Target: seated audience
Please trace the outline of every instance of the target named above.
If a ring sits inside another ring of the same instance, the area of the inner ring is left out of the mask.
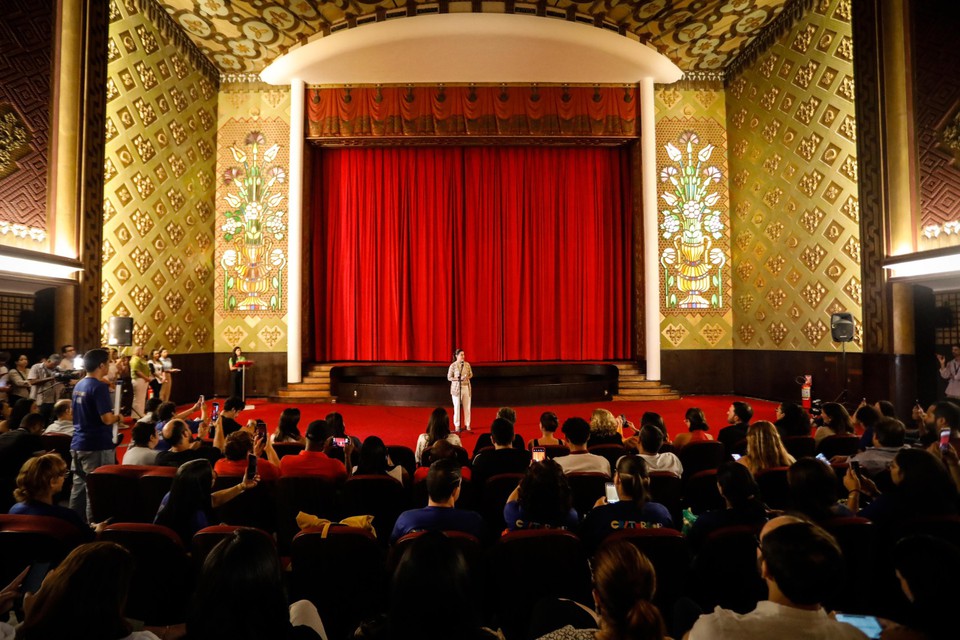
[[[562,431],[567,440],[570,451],[570,455],[554,458],[566,474],[573,473],[600,473],[609,477],[611,473],[611,464],[605,457],[589,453],[587,446],[588,440],[591,436],[591,427],[583,418],[571,417],[564,421]]]
[[[427,425],[426,432],[419,435],[414,452],[415,460],[418,465],[421,464],[424,450],[429,448],[439,441],[444,440],[455,446],[462,446],[460,436],[450,431],[450,424],[449,417],[446,410],[441,407],[437,407],[432,412]]]
[[[938,402],[933,406],[932,417],[932,431],[934,436],[926,444],[939,441],[939,434],[941,430],[947,429],[951,429],[951,441],[955,449],[960,449],[958,445],[958,439],[960,439],[960,405],[951,401],[946,400]]]
[[[368,436],[360,447],[359,462],[353,469],[353,475],[386,475],[405,485],[409,484],[410,479],[408,473],[402,466],[393,464],[387,448],[382,439],[377,436]]]
[[[653,565],[635,546],[625,541],[617,541],[601,546],[592,560],[593,603],[598,613],[599,629],[577,629],[569,624],[543,636],[538,640],[662,640],[665,636],[665,625],[659,610],[652,602],[656,587],[656,577]]]
[[[196,403],[184,411],[177,413],[175,403],[167,401],[160,404],[155,413],[157,420],[155,424],[157,432],[162,436],[165,427],[171,420],[177,419],[185,422],[191,433],[199,434],[202,425],[205,429],[205,433],[215,432],[215,425],[210,424],[205,403],[200,403],[199,398]],[[165,451],[169,449],[170,445],[168,441],[162,437],[157,447],[157,451]],[[202,413],[198,420],[189,420],[190,416],[198,410]],[[224,430],[223,439],[229,434],[229,430]]]
[[[475,536],[479,539],[483,539],[484,525],[482,517],[476,512],[454,508],[461,492],[461,479],[460,468],[455,460],[441,459],[431,463],[427,477],[428,505],[424,508],[404,511],[398,518],[390,537],[390,542],[393,543],[406,534],[418,531],[461,531]]]
[[[724,444],[727,454],[733,454],[737,447],[746,437],[747,429],[753,416],[753,409],[748,403],[740,401],[735,401],[729,407],[726,415],[728,426],[720,430],[717,436],[717,440]]]
[[[882,417],[897,418],[896,409],[892,402],[885,400],[879,400],[874,403],[874,408],[879,412]]]
[[[669,442],[669,435],[663,419],[661,415],[655,412],[648,411],[642,414],[640,424],[641,430],[643,426],[650,425],[654,426],[662,432],[664,442]]]
[[[163,402],[159,397],[150,397],[145,404],[145,411],[142,417],[136,421],[139,422],[149,423],[151,426],[155,426],[160,419],[158,416],[158,410]]]
[[[74,431],[72,404],[71,399],[63,399],[57,401],[54,405],[53,411],[54,421],[46,427],[43,433],[44,435],[51,434],[73,435]]]
[[[94,539],[94,532],[74,510],[54,503],[54,499],[62,490],[68,470],[66,463],[57,454],[50,453],[28,459],[23,465],[17,477],[17,487],[13,494],[17,502],[10,510],[10,514],[19,515],[34,515],[55,517],[68,522],[76,527],[84,537],[91,541]],[[96,532],[101,531],[103,523],[94,525]]]
[[[515,427],[517,419],[516,411],[510,407],[502,407],[498,409],[496,418],[501,418],[508,421],[512,425],[514,425],[514,435],[512,444],[513,448],[520,449],[524,449],[524,442],[522,437],[516,433]],[[493,446],[492,437],[492,433],[488,431],[479,435],[471,456],[475,458],[482,449]]]
[[[271,439],[273,443],[288,443],[305,444],[305,440],[298,427],[301,416],[301,412],[299,408],[293,407],[288,407],[283,409],[280,415],[276,431],[272,434]]]
[[[586,516],[580,530],[588,549],[596,548],[604,538],[615,531],[624,529],[674,527],[673,522],[668,509],[661,504],[650,500],[649,489],[649,478],[644,460],[636,456],[622,456],[617,463],[613,481],[619,500],[609,504],[605,496],[599,499],[595,507]]]
[[[39,413],[39,407],[34,399],[28,398],[23,398],[16,400],[8,418],[9,431],[20,427],[21,422],[26,415],[33,413]]]
[[[347,434],[344,420],[342,415],[338,412],[331,412],[325,416],[326,423],[332,437],[345,438],[349,438],[355,452],[358,452],[361,446],[361,442],[358,437]]]
[[[354,640],[497,640],[500,636],[480,626],[477,594],[471,582],[471,575],[464,557],[454,542],[439,532],[428,532],[414,540],[403,554],[392,578],[386,614],[361,625],[352,636]],[[424,610],[424,594],[442,594],[443,602]]]
[[[512,446],[514,438],[514,425],[504,418],[495,418],[490,428],[494,449],[480,452],[473,462],[473,481],[480,486],[490,477],[505,473],[524,473],[530,463],[531,453],[521,448],[517,449]]]
[[[572,494],[562,469],[554,460],[548,460],[541,462],[534,462],[528,468],[524,477],[516,489],[508,497],[504,510],[504,519],[510,531],[521,529],[550,528],[576,529],[580,517],[572,506]]]
[[[58,638],[68,638],[80,640],[159,640],[151,631],[131,631],[130,621],[124,617],[124,610],[134,575],[134,558],[128,550],[117,544],[109,542],[93,542],[77,547],[53,570],[46,575],[39,590],[24,601],[24,620],[16,630],[17,640],[48,640]],[[13,632],[6,634],[0,622],[0,637],[13,638]]]
[[[837,517],[844,517],[854,515],[845,505],[838,502],[839,497],[840,483],[832,467],[814,458],[802,458],[789,467],[787,477],[791,500],[791,510],[798,513],[815,522],[821,522]]]
[[[686,410],[684,421],[687,425],[689,431],[678,434],[673,443],[677,449],[681,448],[690,442],[713,441],[713,436],[708,433],[709,427],[706,421],[704,413],[700,408],[692,407]]]
[[[441,440],[433,444],[430,450],[430,460],[435,461],[442,459],[449,459],[459,462],[459,449],[446,440]],[[414,479],[414,483],[424,481],[428,475],[429,467],[421,466],[415,470]],[[461,466],[461,473],[462,479],[466,481],[471,481],[472,475],[472,469],[467,466]]]
[[[641,427],[637,442],[639,448],[637,453],[646,463],[648,472],[666,471],[680,477],[683,471],[682,464],[677,456],[671,452],[658,453],[664,442],[663,432],[654,425],[648,424]]]
[[[280,476],[280,460],[269,439],[260,439],[255,441],[253,436],[244,429],[233,433],[227,437],[223,452],[223,457],[216,461],[214,471],[220,476],[243,476],[246,472],[248,464],[248,455],[253,454],[258,458],[257,467],[257,475],[264,481],[276,481]]]
[[[851,436],[855,434],[853,420],[843,405],[835,402],[827,402],[822,405],[822,420],[823,424],[816,429],[814,436],[817,445],[825,438],[831,436]]]
[[[156,448],[159,441],[159,437],[152,423],[137,422],[131,430],[131,442],[124,455],[122,461],[122,465],[155,465],[158,452]]]
[[[259,476],[252,478],[243,477],[241,482],[231,487],[212,493],[214,478],[213,469],[209,461],[204,459],[198,459],[187,462],[178,468],[171,485],[170,491],[164,495],[153,523],[168,527],[177,533],[185,545],[189,546],[194,533],[210,525],[209,518],[214,509],[230,501],[248,489],[255,487],[259,481]]]
[[[30,413],[23,417],[18,426],[5,433],[0,434],[0,487],[14,487],[14,480],[26,461],[42,451],[43,447],[40,437],[44,427],[44,418],[38,413]],[[0,502],[5,505],[10,502]],[[9,499],[9,492],[5,498]]]
[[[207,436],[207,428],[205,424],[201,425],[198,439],[194,440],[190,429],[183,420],[174,418],[165,424],[162,432],[163,438],[169,449],[159,452],[155,460],[156,465],[179,467],[186,462],[201,459],[209,461],[212,466],[221,456],[223,444],[220,442],[222,438],[222,431],[218,430],[217,439],[212,447],[202,441]]]
[[[872,444],[863,451],[849,458],[849,463],[857,462],[862,470],[870,476],[874,477],[888,469],[899,451],[903,448],[905,439],[905,426],[897,419],[884,417],[877,421],[873,428]],[[844,458],[837,455],[836,460],[840,461]]]
[[[901,626],[886,620],[881,621],[884,627],[882,638],[886,640],[952,640],[958,635],[955,617],[944,613],[953,610],[960,598],[960,581],[943,577],[960,575],[960,549],[955,545],[941,538],[923,535],[913,535],[900,540],[894,549],[893,564],[903,592],[910,604],[906,626]]]
[[[617,418],[607,409],[598,408],[593,411],[589,425],[590,430],[588,446],[592,446],[604,444],[622,444],[623,440],[620,425]]]
[[[240,529],[216,545],[203,564],[187,615],[186,626],[186,638],[201,640],[273,639],[282,640],[317,640],[327,638],[315,605],[305,599],[290,604],[287,597],[281,564],[273,541],[261,532],[250,529]]]
[[[880,413],[873,407],[863,403],[856,411],[854,415],[855,426],[858,425],[863,430],[860,439],[859,448],[863,450],[872,445],[873,439],[873,431],[876,424],[882,417]]]
[[[222,431],[222,436],[225,440],[230,434],[240,430],[242,427],[236,419],[245,408],[246,404],[243,398],[236,396],[230,396],[224,401],[223,406],[218,419],[214,424],[212,428],[214,434],[219,435]]]
[[[944,463],[931,453],[920,449],[901,449],[897,453],[890,467],[891,478],[895,490],[881,494],[868,478],[858,476],[850,466],[843,480],[844,486],[849,492],[847,506],[851,511],[880,525],[895,525],[914,518],[957,514],[958,489]],[[869,504],[860,509],[862,495],[873,498]]]
[[[748,468],[753,475],[768,469],[779,467],[787,467],[794,463],[795,459],[786,450],[775,426],[767,421],[757,421],[748,427],[746,441],[746,454],[739,459],[738,463]]]
[[[330,442],[331,438],[327,437],[328,428],[324,420],[317,420],[309,423],[306,434],[306,448],[297,455],[286,455],[280,461],[280,468],[281,476],[317,476],[322,477],[332,482],[344,481],[348,474],[344,463],[327,455],[325,445]],[[352,450],[352,445],[348,443],[347,448]]]
[[[717,483],[719,492],[725,503],[725,508],[707,511],[699,515],[687,534],[688,540],[692,548],[697,549],[710,533],[727,526],[742,525],[760,526],[767,521],[767,510],[760,498],[759,488],[749,469],[734,462],[726,462],[717,469]]]
[[[776,418],[775,426],[781,438],[800,436],[811,436],[811,423],[810,418],[806,411],[799,405],[795,403],[785,402],[777,406],[776,413]]]
[[[700,616],[686,637],[690,640],[713,640],[755,638],[819,639],[823,638],[861,640],[865,636],[853,626],[836,621],[821,606],[841,580],[843,569],[841,550],[831,535],[814,524],[789,516],[781,516],[770,521],[761,529],[758,559],[760,573],[768,587],[768,600],[759,602],[755,610],[744,615],[717,607],[714,612]]]
[[[5,433],[10,429],[9,418],[12,412],[13,407],[10,404],[6,399],[0,399],[0,433]]]
[[[540,415],[539,425],[541,436],[532,440],[528,444],[528,450],[534,447],[557,446],[564,446],[563,440],[556,438],[555,433],[559,425],[558,417],[553,411],[546,411]]]

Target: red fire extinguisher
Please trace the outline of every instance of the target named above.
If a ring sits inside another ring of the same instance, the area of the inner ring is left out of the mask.
[[[812,405],[811,398],[812,375],[804,375],[804,381],[801,388],[801,403],[803,408],[808,412],[810,411]]]

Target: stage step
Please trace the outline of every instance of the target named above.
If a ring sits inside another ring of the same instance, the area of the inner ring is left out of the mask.
[[[277,402],[318,403],[335,403],[336,399],[330,394],[330,371],[334,364],[314,364],[309,367],[301,382],[279,388],[271,400]]]

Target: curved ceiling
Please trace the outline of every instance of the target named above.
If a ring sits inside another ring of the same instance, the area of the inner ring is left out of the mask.
[[[663,54],[684,71],[721,71],[733,60],[790,4],[799,0],[540,0],[534,3],[479,0],[466,1],[372,0],[156,0],[223,74],[258,73],[294,46],[338,31],[425,13],[518,13],[586,23],[646,44]]]

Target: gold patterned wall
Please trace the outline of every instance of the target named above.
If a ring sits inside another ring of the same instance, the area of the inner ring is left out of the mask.
[[[134,343],[153,347],[163,345],[173,352],[211,352],[213,345],[215,182],[218,75],[153,0],[111,0],[109,27],[104,209],[102,304],[101,323],[105,341],[106,325],[110,315],[134,317]]]
[[[216,271],[214,320],[218,328],[214,343],[215,352],[228,352],[239,345],[247,352],[286,352],[287,276],[286,265],[287,245],[290,107],[289,89],[256,82],[225,83],[221,85],[218,110],[216,228]],[[256,191],[250,187],[255,177],[258,181]]]
[[[830,338],[830,315],[844,310],[854,315],[857,339],[846,348],[861,351],[861,269],[851,17],[851,0],[821,0],[768,50],[728,84],[727,100],[734,279],[734,348],[815,351],[841,350]]]
[[[730,229],[725,95],[721,86],[713,87],[705,84],[699,88],[683,88],[675,86],[658,86],[655,92],[657,139],[657,199],[659,234],[661,349],[731,348],[733,320],[731,305],[732,287],[730,257]],[[683,195],[674,183],[684,172],[683,167],[690,167],[701,191],[697,206],[706,214],[698,221],[683,213],[695,204]],[[690,264],[694,264],[705,284],[701,292],[690,293]],[[689,238],[698,228],[701,234],[696,244]]]

